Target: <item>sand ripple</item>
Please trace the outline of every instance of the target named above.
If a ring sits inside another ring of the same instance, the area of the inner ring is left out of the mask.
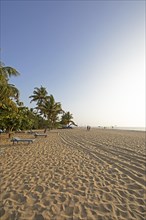
[[[146,216],[145,207],[145,186],[146,182],[145,173],[145,132],[133,132],[93,129],[89,132],[83,129],[73,129],[71,130],[61,130],[49,132],[47,138],[39,138],[32,144],[22,144],[10,145],[2,144],[1,164],[1,193],[0,216],[2,220],[9,220],[13,219],[17,220],[81,220],[123,220],[127,219],[134,220],[144,220]]]

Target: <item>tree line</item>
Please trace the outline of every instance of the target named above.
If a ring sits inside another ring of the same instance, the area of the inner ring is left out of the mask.
[[[40,88],[36,87],[34,89],[33,94],[29,96],[31,102],[35,102],[36,105],[35,108],[30,108],[24,105],[20,100],[20,93],[18,89],[17,89],[15,85],[9,83],[10,78],[14,76],[19,76],[20,74],[16,69],[12,67],[6,66],[2,63],[0,63],[0,129],[4,130],[8,132],[20,130],[39,129],[44,129],[65,128],[69,127],[73,125],[77,126],[73,120],[73,115],[68,111],[64,111],[60,102],[56,102],[54,96],[51,94],[49,95],[45,87],[41,86]]]

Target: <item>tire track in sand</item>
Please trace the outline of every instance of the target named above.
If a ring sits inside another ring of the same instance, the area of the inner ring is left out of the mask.
[[[65,144],[78,149],[78,150],[83,151],[89,155],[96,160],[101,161],[108,164],[113,165],[114,162],[114,167],[115,167],[121,172],[127,175],[136,182],[143,187],[145,187],[146,186],[146,182],[144,178],[145,172],[145,170],[144,170],[139,167],[137,167],[127,163],[128,159],[128,157],[125,153],[121,152],[120,153],[115,151],[113,150],[107,149],[109,148],[105,146],[100,144],[100,145],[97,144],[96,146],[100,147],[95,149],[97,150],[91,150],[91,146],[94,144],[92,142],[88,142],[84,139],[81,139],[83,140],[79,142],[79,139],[77,142],[78,137],[72,135],[71,137],[65,133],[61,133],[59,134],[61,138],[61,139]],[[133,157],[134,160],[137,158]],[[132,156],[130,156],[131,158],[132,160]],[[119,153],[120,155],[120,157],[119,158]],[[106,152],[106,156],[105,154]]]

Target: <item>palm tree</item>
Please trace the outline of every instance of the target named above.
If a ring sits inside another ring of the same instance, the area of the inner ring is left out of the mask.
[[[17,76],[21,74],[15,69],[11,67],[6,67],[1,64],[3,63],[0,63],[0,89],[1,93],[0,94],[0,98],[1,102],[11,103],[12,102],[11,99],[13,99],[18,100],[19,96],[19,91],[13,84],[9,84],[8,82],[10,77],[13,76]]]
[[[19,90],[13,84],[9,84],[9,78],[12,76],[18,76],[19,74],[19,72],[15,69],[11,67],[6,67],[0,62],[0,101],[0,124],[2,124],[8,131],[12,129],[15,122],[14,122],[17,116],[18,110],[17,102],[19,101]]]
[[[59,120],[58,115],[63,112],[61,105],[61,103],[59,102],[55,102],[55,100],[53,96],[54,95],[50,95],[48,100],[47,98],[43,104],[42,102],[42,106],[41,104],[40,109],[44,116],[45,117],[47,118],[49,125],[51,129],[54,128],[55,124],[58,120],[58,118]]]
[[[4,75],[6,79],[7,79],[12,76],[17,76],[21,74],[14,68],[8,66],[4,66],[4,65],[1,61],[0,63],[0,75]]]
[[[66,112],[62,115],[61,122],[62,125],[65,126],[70,127],[68,126],[73,125],[77,126],[73,120],[71,119],[73,119],[73,115],[68,111],[69,112]]]
[[[33,99],[29,102],[31,103],[32,102],[38,102],[36,103],[38,107],[42,105],[42,103],[50,96],[46,96],[48,95],[48,92],[47,92],[45,87],[41,86],[40,88],[36,87],[34,88],[33,95],[32,95],[28,97]]]

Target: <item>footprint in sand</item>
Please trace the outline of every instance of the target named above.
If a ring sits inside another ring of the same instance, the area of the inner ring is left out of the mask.
[[[44,188],[43,187],[38,185],[35,189],[35,191],[42,193],[44,190]]]
[[[0,208],[0,218],[6,214],[4,213],[6,213],[4,208]]]
[[[45,220],[43,216],[44,215],[38,214],[36,214],[33,220]]]

